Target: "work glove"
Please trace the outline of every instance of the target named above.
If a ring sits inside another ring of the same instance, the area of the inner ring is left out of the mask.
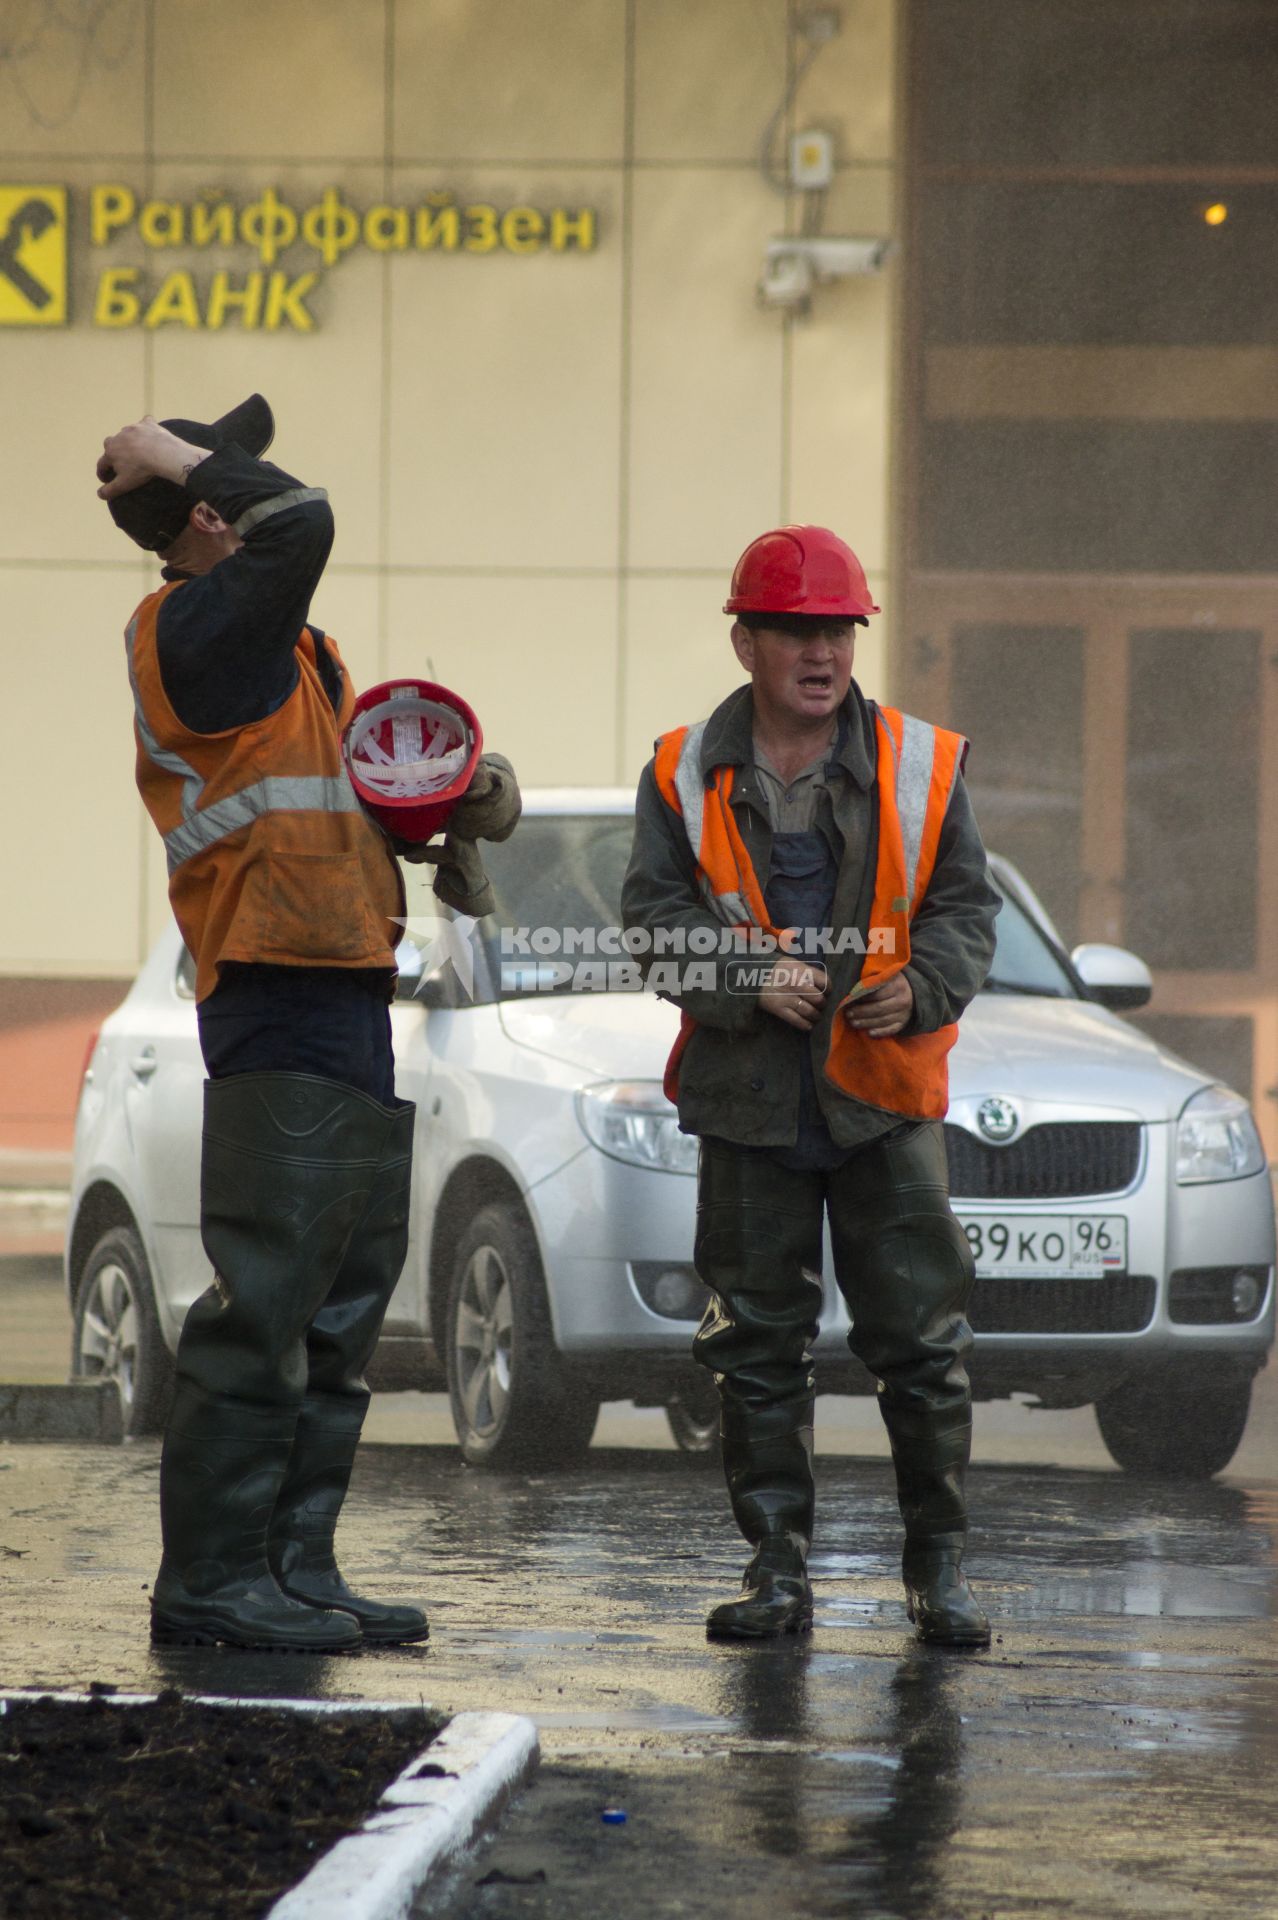
[[[522,801],[515,772],[509,760],[498,753],[481,755],[467,790],[454,808],[448,822],[448,836],[473,842],[479,838],[501,843],[512,833],[521,815]]]
[[[513,833],[523,806],[517,780],[510,761],[500,754],[481,755],[469,786],[453,810],[442,842],[419,843],[395,842],[397,855],[415,864],[429,863],[437,867],[432,888],[437,899],[456,911],[478,919],[495,910],[496,900],[475,843],[479,838],[500,842]]]
[[[456,838],[450,829],[441,841],[401,849],[402,857],[416,864],[428,863],[436,867],[432,889],[437,899],[457,912],[478,919],[495,910],[496,903],[494,891],[484,869],[478,849],[472,840]]]

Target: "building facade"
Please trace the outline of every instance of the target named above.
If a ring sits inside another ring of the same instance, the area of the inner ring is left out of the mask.
[[[979,0],[912,0],[902,15],[903,328],[899,343],[899,510],[894,524],[898,623],[890,673],[902,696],[973,735],[972,785],[988,840],[1024,865],[1070,940],[1116,942],[1140,951],[1155,973],[1155,1000],[1142,1025],[1252,1098],[1272,1156],[1278,1157],[1278,240],[1278,165],[1272,104],[1278,84],[1278,15],[1260,0]]]
[[[0,479],[0,587],[11,712],[0,951],[0,1139],[64,1136],[65,1113],[4,1047],[30,1048],[31,1008],[63,1027],[118,993],[167,915],[162,860],[135,794],[122,627],[156,570],[129,548],[94,495],[93,460],[104,434],[145,411],[208,417],[259,388],[276,408],[280,462],[331,492],[339,532],[314,617],[338,638],[359,680],[418,671],[459,687],[527,783],[631,783],[661,729],[705,712],[735,675],[720,607],[733,558],[758,530],[787,519],[834,524],[860,552],[885,615],[859,646],[862,683],[972,734],[972,778],[991,842],[1021,860],[1071,937],[1125,941],[1156,966],[1159,1030],[1251,1092],[1278,1155],[1278,849],[1274,467],[1273,157],[1264,151],[1278,30],[1258,0],[849,0],[831,9],[772,0],[226,0],[215,10],[118,0],[74,18],[48,0],[28,0],[22,32],[0,51],[0,340],[12,457]],[[758,294],[770,239],[893,238],[882,270],[817,282],[807,300]],[[828,136],[829,183],[786,187],[792,134]]]

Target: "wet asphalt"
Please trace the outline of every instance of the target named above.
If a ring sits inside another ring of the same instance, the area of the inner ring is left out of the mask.
[[[975,1523],[970,1560],[997,1635],[987,1654],[917,1647],[904,1618],[898,1580],[899,1522],[886,1463],[857,1457],[820,1458],[815,1630],[810,1639],[755,1648],[706,1644],[704,1610],[737,1587],[742,1560],[716,1471],[665,1451],[597,1447],[577,1472],[525,1479],[467,1471],[447,1446],[366,1446],[339,1538],[347,1572],[375,1592],[423,1597],[433,1618],[429,1645],[326,1660],[199,1650],[153,1653],[146,1640],[146,1590],[157,1558],[157,1446],[0,1446],[0,1686],[83,1687],[96,1678],[126,1689],[423,1701],[449,1709],[490,1707],[530,1714],[540,1729],[544,1767],[494,1838],[462,1858],[419,1904],[418,1914],[596,1920],[599,1915],[884,1916],[884,1920],[1278,1914],[1278,1476],[1187,1487],[1135,1481],[1102,1468],[978,1466],[971,1477]]]

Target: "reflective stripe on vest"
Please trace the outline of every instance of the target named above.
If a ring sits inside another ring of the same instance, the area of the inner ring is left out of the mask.
[[[320,665],[317,637],[304,627],[294,646],[297,675],[292,691],[272,713],[246,724],[200,735],[184,725],[165,692],[158,656],[158,617],[170,593],[188,590],[172,582],[145,599],[127,628],[127,657],[134,700],[138,787],[166,849],[170,903],[196,964],[196,1001],[213,992],[225,964],[239,963],[392,970],[405,904],[401,877],[385,837],[361,807],[342,762],[341,731],[355,703],[349,678],[331,639],[322,643],[341,682],[336,709]]]
[[[942,1117],[949,1101],[946,1057],[958,1034],[953,1023],[934,1033],[874,1038],[849,1026],[841,1014],[858,999],[902,970],[910,958],[909,925],[929,886],[943,822],[967,753],[965,738],[890,708],[875,707],[879,832],[868,946],[859,981],[835,1012],[824,1073],[840,1090],[862,1101],[912,1118]],[[727,925],[781,932],[769,923],[761,887],[731,809],[734,768],[714,767],[705,775],[701,765],[704,723],[671,731],[658,741],[654,772],[664,800],[682,816],[706,905]],[[686,1013],[667,1069],[666,1092],[676,1096],[679,1062],[695,1024]]]
[[[134,655],[137,627],[136,614],[126,628],[126,651],[138,736],[143,749],[157,767],[181,780],[182,824],[162,835],[170,875],[191,858],[271,811],[343,813],[358,813],[361,805],[344,770],[338,775],[264,777],[201,809],[206,781],[176,750],[161,746],[147,720],[135,670]]]

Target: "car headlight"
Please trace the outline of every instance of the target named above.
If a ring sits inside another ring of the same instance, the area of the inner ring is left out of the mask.
[[[588,1139],[604,1153],[627,1164],[660,1171],[688,1174],[696,1173],[698,1142],[696,1137],[679,1133],[676,1108],[666,1098],[658,1082],[634,1081],[607,1083],[586,1089],[577,1094],[577,1117]]]
[[[1265,1152],[1247,1102],[1226,1087],[1216,1085],[1203,1090],[1189,1099],[1178,1120],[1176,1140],[1176,1177],[1178,1184],[1218,1182],[1258,1173],[1265,1165]]]

